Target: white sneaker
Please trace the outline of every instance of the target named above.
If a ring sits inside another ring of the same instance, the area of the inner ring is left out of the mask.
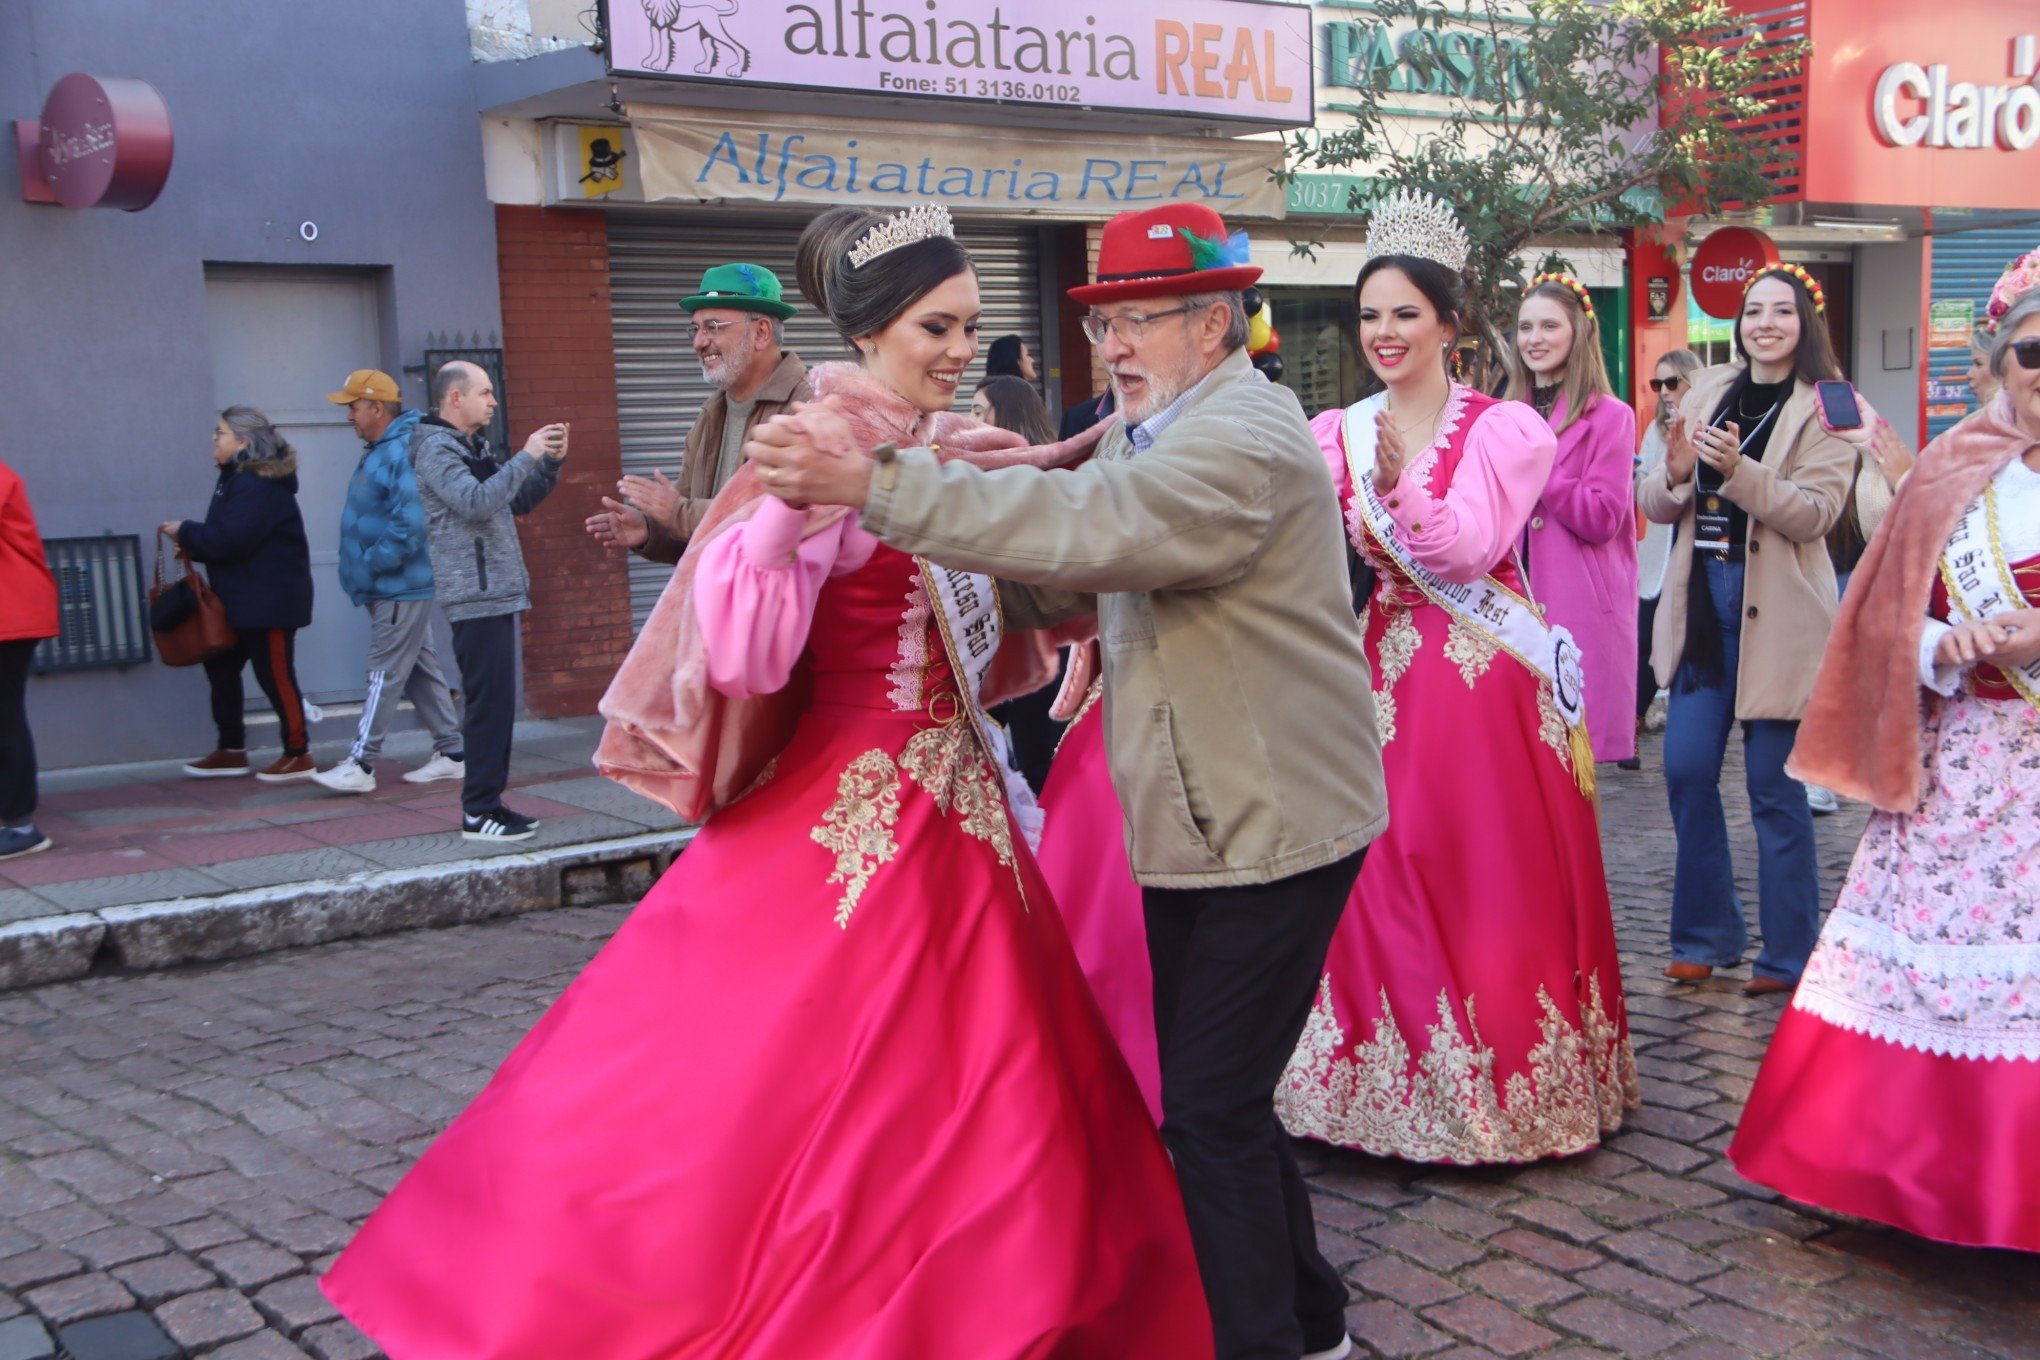
[[[1815,784],[1805,785],[1810,810],[1817,815],[1828,815],[1839,811],[1837,796],[1831,789]]]
[[[349,757],[327,771],[313,773],[311,777],[314,782],[325,788],[336,792],[350,794],[368,794],[376,790],[377,784],[374,774]]]
[[[1354,1354],[1354,1342],[1349,1332],[1337,1345],[1330,1348],[1306,1353],[1301,1360],[1346,1360]]]
[[[429,760],[422,765],[402,775],[404,782],[419,784],[447,780],[463,780],[465,773],[464,761],[452,759],[436,752]]]

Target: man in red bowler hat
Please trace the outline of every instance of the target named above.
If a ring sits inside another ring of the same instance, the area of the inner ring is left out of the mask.
[[[901,551],[999,578],[1007,620],[1032,628],[1095,612],[1104,646],[1106,729],[1133,870],[1142,887],[1161,1058],[1163,1135],[1176,1163],[1221,1360],[1330,1360],[1350,1354],[1343,1284],[1317,1248],[1307,1189],[1273,1109],[1273,1092],[1304,1028],[1336,924],[1367,846],[1388,821],[1368,669],[1348,591],[1343,531],[1328,468],[1295,397],[1250,365],[1241,292],[1260,276],[1211,208],[1179,203],[1116,217],[1103,229],[1098,281],[1070,290],[1108,370],[1121,419],[1082,468],[982,471],[924,448],[857,450],[840,417],[814,409],[760,427],[746,448],[771,492],[795,503],[855,506],[865,528]]]

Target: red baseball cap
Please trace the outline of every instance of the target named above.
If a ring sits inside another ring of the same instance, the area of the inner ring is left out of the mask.
[[[1132,299],[1242,290],[1257,282],[1263,272],[1259,266],[1222,263],[1229,240],[1225,225],[1217,211],[1197,203],[1176,203],[1116,216],[1104,226],[1101,237],[1097,282],[1069,289],[1071,300],[1087,305]]]

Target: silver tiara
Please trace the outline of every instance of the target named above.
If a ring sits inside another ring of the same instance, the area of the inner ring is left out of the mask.
[[[1366,245],[1369,256],[1404,255],[1433,260],[1456,272],[1463,271],[1470,251],[1470,239],[1451,208],[1438,198],[1406,187],[1378,203],[1371,214]]]
[[[870,229],[847,253],[852,268],[859,268],[879,257],[919,241],[936,237],[954,238],[954,227],[948,207],[938,203],[924,203],[897,213]]]

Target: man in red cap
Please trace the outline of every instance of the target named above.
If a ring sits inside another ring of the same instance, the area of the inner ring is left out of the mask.
[[[746,448],[768,489],[792,503],[856,506],[864,527],[899,550],[999,578],[1007,620],[1027,628],[1096,612],[1104,645],[1106,726],[1134,875],[1142,885],[1162,1068],[1163,1135],[1177,1166],[1221,1360],[1347,1356],[1344,1285],[1317,1249],[1307,1189],[1273,1110],[1273,1092],[1302,1032],[1362,851],[1388,820],[1369,673],[1348,591],[1344,535],[1328,468],[1295,397],[1250,365],[1241,292],[1258,278],[1210,208],[1182,203],[1115,217],[1102,234],[1098,282],[1070,290],[1090,310],[1082,325],[1108,367],[1122,424],[1104,436],[1091,463],[1070,471],[982,470],[922,448],[853,450],[847,425],[827,410],[783,417],[760,429]]]

